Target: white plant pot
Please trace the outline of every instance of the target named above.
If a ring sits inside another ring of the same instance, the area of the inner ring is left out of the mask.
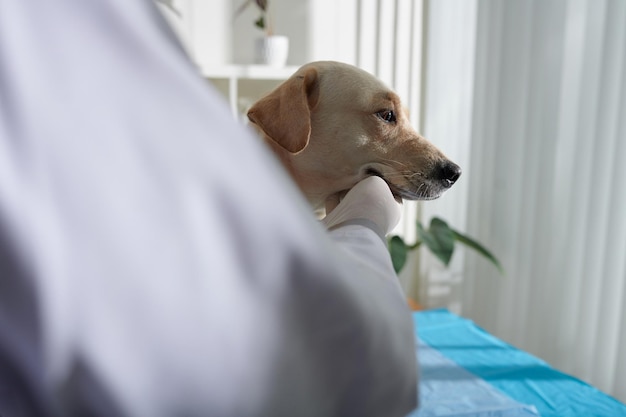
[[[255,62],[258,64],[266,65],[274,67],[281,67],[285,66],[287,60],[289,48],[289,38],[285,36],[271,35],[273,36],[265,36],[256,39],[255,46]]]

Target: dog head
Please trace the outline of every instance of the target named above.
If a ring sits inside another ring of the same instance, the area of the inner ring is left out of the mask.
[[[396,197],[412,200],[426,200],[438,198],[455,183],[462,171],[432,144],[413,129],[398,96],[372,75],[351,65],[328,61],[305,64],[290,78],[252,106],[248,113],[249,120],[257,126],[313,206],[319,209],[326,200],[346,191],[367,176],[375,175],[384,179]]]

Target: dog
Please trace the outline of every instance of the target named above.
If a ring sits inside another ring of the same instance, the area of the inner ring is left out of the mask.
[[[438,198],[456,182],[461,174],[461,168],[450,160],[436,147],[416,132],[412,127],[398,95],[371,74],[352,65],[331,61],[319,61],[307,64],[298,69],[290,78],[252,105],[247,114],[250,121],[258,130],[288,171],[315,210],[322,210],[330,201],[334,204],[351,188],[365,177],[373,175],[381,177],[389,186],[396,199],[427,200]]]

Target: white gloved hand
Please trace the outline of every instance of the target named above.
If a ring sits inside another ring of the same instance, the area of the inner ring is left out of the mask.
[[[337,198],[327,202],[326,209],[328,214],[322,221],[329,230],[346,223],[359,223],[374,227],[376,232],[383,237],[391,231],[399,222],[401,214],[401,205],[394,197],[389,187],[383,179],[375,176],[371,176],[356,184],[352,189],[347,192],[341,201]]]

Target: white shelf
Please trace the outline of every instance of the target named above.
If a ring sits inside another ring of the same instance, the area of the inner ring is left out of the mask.
[[[232,113],[235,118],[240,118],[238,109],[239,89],[239,80],[268,81],[282,81],[287,79],[296,72],[299,67],[295,66],[275,67],[260,65],[224,65],[215,67],[201,68],[200,71],[203,77],[212,80],[218,80],[220,79],[228,81],[228,98]]]

